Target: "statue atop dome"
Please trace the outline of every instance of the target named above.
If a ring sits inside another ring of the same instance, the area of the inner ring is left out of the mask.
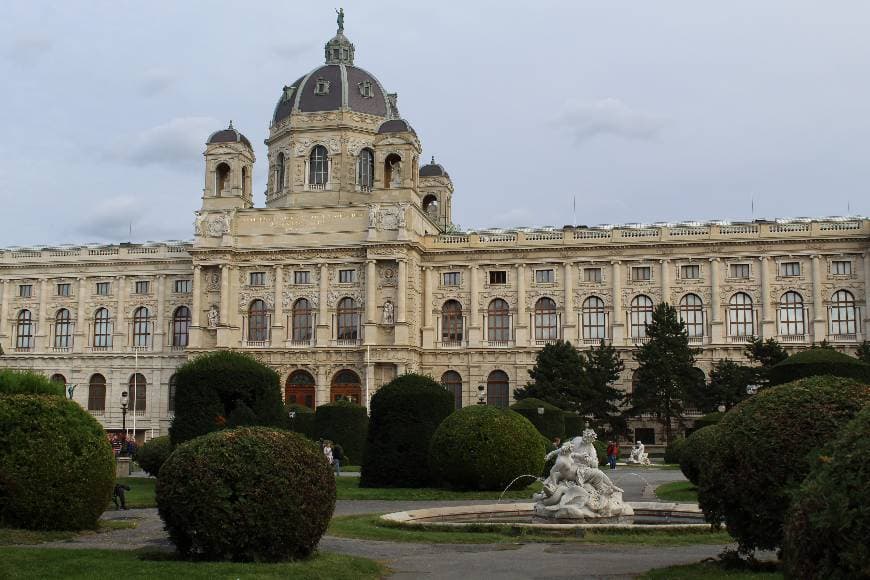
[[[344,13],[343,8],[336,9],[337,16],[338,34],[342,34],[344,30]]]

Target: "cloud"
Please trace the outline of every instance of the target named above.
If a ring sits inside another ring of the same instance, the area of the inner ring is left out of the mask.
[[[30,66],[36,64],[46,54],[50,51],[53,45],[52,41],[49,37],[38,35],[31,35],[29,36],[20,36],[12,41],[6,48],[3,53],[8,60],[23,66]]]
[[[144,72],[140,78],[139,87],[140,94],[149,97],[157,95],[165,91],[173,85],[177,80],[177,75],[173,72],[167,69],[161,68],[155,68]]]
[[[618,99],[612,98],[605,98],[594,102],[583,102],[576,100],[569,100],[555,121],[556,125],[561,127],[571,135],[575,143],[579,144],[601,135],[610,135],[627,139],[646,140],[656,138],[663,126],[663,120],[631,109]]]
[[[129,236],[131,225],[135,231],[137,225],[141,222],[146,209],[146,204],[144,198],[126,194],[106,199],[90,209],[86,220],[77,229],[78,233],[101,240],[126,240]]]
[[[173,119],[166,123],[145,130],[124,142],[118,144],[108,156],[137,166],[161,165],[178,169],[199,168],[202,162],[201,157],[208,136],[223,125],[220,121],[209,117],[184,117]]]

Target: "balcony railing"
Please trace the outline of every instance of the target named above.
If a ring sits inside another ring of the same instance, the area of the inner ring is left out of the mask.
[[[311,347],[315,346],[313,335],[312,337],[304,339],[290,339],[285,342],[288,347],[299,348],[304,348]]]
[[[336,341],[336,346],[351,347],[360,345],[362,342],[362,338],[337,338]]]
[[[847,334],[834,334],[828,335],[828,341],[838,343],[851,342],[858,342],[858,337],[857,333],[849,333]]]
[[[242,347],[247,348],[266,348],[270,346],[270,340],[242,340]]]
[[[728,336],[728,342],[738,344],[744,344],[748,343],[752,341],[753,337],[752,335],[742,335],[740,336]]]
[[[808,338],[807,334],[794,334],[792,335],[780,335],[778,338],[779,342],[786,344],[799,344],[806,343]]]
[[[704,342],[704,337],[702,336],[689,336],[688,339],[688,343],[691,345],[702,345]]]
[[[499,348],[507,348],[513,345],[513,340],[488,340],[486,341],[482,341],[482,345],[486,347]]]

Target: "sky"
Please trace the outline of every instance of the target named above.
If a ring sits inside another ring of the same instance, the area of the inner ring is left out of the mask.
[[[741,0],[713,3],[694,0],[529,2],[490,2],[345,0],[345,33],[356,45],[356,64],[376,75],[388,91],[399,93],[399,110],[421,136],[424,160],[434,155],[454,180],[453,218],[461,228],[727,220],[870,214],[870,33],[870,3],[865,1]],[[6,0],[0,24],[0,204],[0,246],[191,239],[193,218],[202,196],[204,143],[210,133],[233,122],[255,145],[255,205],[264,206],[267,127],[282,87],[323,63],[323,44],[336,33],[333,4],[291,1],[70,1]]]

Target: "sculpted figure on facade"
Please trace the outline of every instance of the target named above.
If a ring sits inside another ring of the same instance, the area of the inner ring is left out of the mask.
[[[219,311],[216,305],[212,305],[209,310],[207,316],[207,320],[208,328],[212,329],[216,329],[219,324]]]
[[[401,187],[402,181],[401,170],[402,172],[402,164],[401,160],[397,158],[390,163],[391,176],[390,187],[396,188]]]
[[[383,314],[382,318],[383,324],[388,325],[394,325],[394,307],[391,301],[388,300],[384,303],[383,308]]]
[[[380,219],[380,208],[379,204],[372,204],[369,206],[368,219],[368,228],[374,229],[379,227]]]

